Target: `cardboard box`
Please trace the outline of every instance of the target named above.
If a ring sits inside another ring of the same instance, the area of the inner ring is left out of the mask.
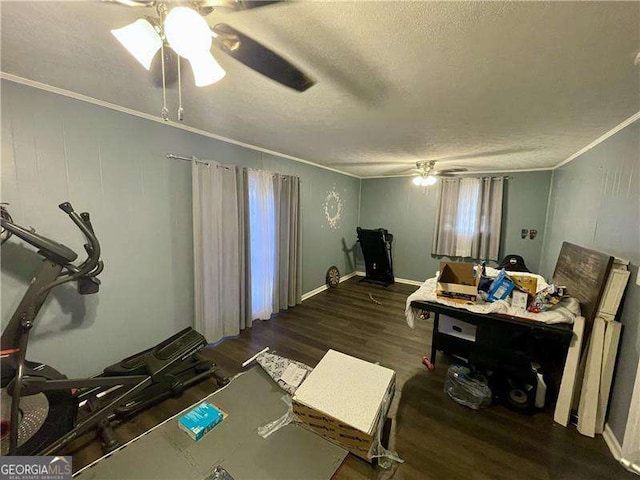
[[[520,275],[512,273],[509,273],[509,276],[516,285],[516,286],[525,291],[530,295],[535,296],[537,289],[537,278],[532,276],[524,275]]]
[[[463,303],[476,302],[478,294],[479,275],[476,275],[475,266],[473,263],[458,262],[448,262],[444,261],[440,263],[440,274],[437,280],[436,289],[436,295],[458,303]]]
[[[371,461],[381,436],[382,430],[395,390],[395,372],[387,368],[367,362],[329,349],[326,355],[297,390],[293,398],[293,411],[301,425],[330,441],[339,445],[367,461]]]

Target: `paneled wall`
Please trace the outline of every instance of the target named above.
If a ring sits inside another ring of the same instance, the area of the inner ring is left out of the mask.
[[[56,289],[47,303],[32,335],[29,358],[48,362],[70,375],[94,374],[105,365],[161,340],[179,329],[193,324],[193,273],[190,163],[165,159],[167,152],[296,175],[301,178],[303,269],[303,293],[324,284],[326,268],[336,264],[344,275],[354,270],[352,254],[359,204],[359,179],[234,145],[98,106],[7,81],[1,81],[2,123],[1,167],[2,201],[10,202],[10,210],[17,223],[28,225],[82,253],[82,236],[56,205],[69,199],[79,211],[89,211],[102,244],[105,264],[100,294],[80,297],[71,284]],[[10,316],[40,263],[40,257],[22,242],[13,239],[2,247],[1,309],[3,326]],[[340,220],[333,228],[326,220],[323,206],[330,191],[337,191],[342,203]]]
[[[554,266],[563,241],[567,241],[594,248],[625,259],[631,263],[631,277],[627,288],[621,315],[623,330],[610,405],[608,422],[619,442],[622,443],[640,354],[640,287],[635,283],[640,263],[640,122],[637,121],[568,164],[553,172],[548,220],[541,264],[543,274],[549,276],[553,273]]]

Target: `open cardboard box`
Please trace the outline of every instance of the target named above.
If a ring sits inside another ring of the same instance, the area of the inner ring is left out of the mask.
[[[479,277],[476,273],[474,263],[441,261],[440,264],[440,274],[437,280],[436,289],[436,295],[458,303],[464,304],[477,301],[478,291]]]

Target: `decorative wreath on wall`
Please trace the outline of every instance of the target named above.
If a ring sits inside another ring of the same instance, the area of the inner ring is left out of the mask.
[[[328,192],[323,205],[324,214],[327,221],[330,227],[335,230],[338,228],[341,218],[343,207],[343,203],[338,192],[334,189]]]

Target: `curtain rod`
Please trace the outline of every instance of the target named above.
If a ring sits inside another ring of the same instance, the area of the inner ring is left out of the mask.
[[[211,161],[201,160],[194,156],[190,157],[183,156],[168,153],[164,156],[168,159],[171,159],[183,161],[193,162],[200,163],[209,166],[213,164],[209,162]],[[214,165],[219,168],[231,169],[231,166],[215,163]]]
[[[183,161],[200,163],[209,166],[213,165],[209,161],[201,160],[194,156],[189,157],[168,153],[164,156],[168,159],[171,159]],[[265,170],[246,167],[248,170],[263,171],[270,173],[275,176],[276,175],[280,175],[286,179],[287,175],[284,175],[274,172],[267,171]],[[234,167],[230,165],[225,165],[217,163],[214,163],[215,166],[219,168],[230,169]],[[302,180],[299,181],[302,182]]]
[[[185,161],[191,162],[194,161],[199,162],[197,163],[209,164],[209,162],[203,161],[196,158],[195,156],[189,157],[168,153],[164,156],[168,159],[171,159]]]
[[[509,180],[515,178],[513,177],[508,175],[500,176],[482,176],[482,175],[477,177],[469,176],[471,174],[467,174],[463,175],[457,175],[454,177],[444,177],[445,181],[447,179],[452,179],[473,178],[484,178],[499,179],[501,178],[505,180]]]

